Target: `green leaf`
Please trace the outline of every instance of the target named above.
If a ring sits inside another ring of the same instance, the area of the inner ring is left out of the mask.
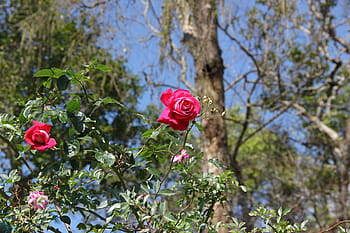
[[[110,213],[114,211],[116,209],[120,209],[121,207],[121,203],[116,203],[114,204],[109,208],[107,212]]]
[[[146,170],[151,174],[157,178],[160,178],[161,177],[161,173],[159,172],[160,171],[152,167],[146,167]]]
[[[247,192],[247,188],[245,186],[241,185],[239,186],[243,192]]]
[[[77,229],[82,230],[86,230],[86,224],[82,223],[80,223],[77,225]]]
[[[109,103],[115,104],[123,108],[126,108],[123,104],[116,100],[112,98],[106,97],[107,98],[99,99],[94,103],[97,107],[98,106],[102,104],[111,104]]]
[[[66,112],[59,112],[58,115],[58,120],[62,123],[64,124],[67,123],[68,119],[68,116]]]
[[[14,183],[21,180],[21,178],[18,174],[18,172],[15,168],[15,170],[12,170],[10,171],[8,181],[7,179],[6,183]]]
[[[51,69],[44,69],[40,70],[36,73],[32,76],[34,77],[53,77],[53,73]]]
[[[216,159],[209,159],[208,161],[216,166],[216,167],[221,168],[226,168],[226,166],[222,163],[223,162],[219,160],[215,158]]]
[[[163,216],[165,220],[172,222],[177,222],[176,218],[172,215],[168,213],[167,214],[163,214],[165,215]]]
[[[53,73],[53,78],[58,78],[64,75],[65,75],[66,72],[63,70],[56,68],[51,68],[51,70]]]
[[[16,128],[9,124],[1,124],[1,127],[9,129],[13,131],[16,131]]]
[[[160,181],[158,180],[154,183],[153,188],[154,192],[159,192],[160,186]]]
[[[108,165],[106,166],[110,167],[114,164],[115,160],[116,160],[114,155],[106,151],[102,152],[96,152],[95,156],[96,160],[103,164]]]
[[[64,150],[68,157],[70,158],[77,155],[79,153],[80,149],[80,142],[78,140],[74,139],[75,140],[71,140],[64,143]]]
[[[67,216],[65,215],[60,217],[61,221],[67,224],[70,224],[71,223],[71,219]]]
[[[203,129],[202,125],[201,125],[197,123],[195,123],[195,125],[199,131],[202,131]]]
[[[159,191],[158,194],[166,196],[172,196],[176,194],[176,192],[172,190],[166,189]]]
[[[76,99],[73,99],[69,101],[66,106],[67,111],[70,112],[79,111],[80,109],[80,101]]]
[[[63,75],[57,79],[57,88],[62,91],[67,89],[70,83],[70,79],[67,77],[69,76]]]
[[[84,123],[85,117],[84,113],[80,112],[74,112],[76,113],[68,112],[67,111],[68,116],[70,119],[74,127],[74,129],[80,133],[82,133],[85,131],[85,127],[86,128]]]
[[[105,72],[107,72],[111,71],[110,67],[109,67],[105,65],[99,64],[95,66],[95,69]]]
[[[26,119],[28,119],[30,115],[31,109],[32,111],[32,106],[29,106],[27,107],[23,110],[21,115]]]
[[[108,205],[108,201],[106,200],[102,202],[101,202],[99,206],[97,206],[97,209],[101,209],[107,207]]]
[[[50,88],[52,83],[52,78],[47,79],[46,81],[42,82],[42,85],[46,88]]]

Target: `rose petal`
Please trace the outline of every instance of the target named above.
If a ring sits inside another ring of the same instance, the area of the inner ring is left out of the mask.
[[[57,145],[56,140],[54,138],[50,138],[48,142],[47,143],[48,148],[51,148]]]
[[[172,157],[172,162],[181,162],[182,160],[182,156],[180,155],[174,155],[176,156]]]
[[[173,92],[171,88],[169,90],[168,88],[165,92],[164,91],[161,95],[160,99],[165,106],[168,106],[169,105],[169,101],[171,98],[173,94]]]
[[[44,130],[48,133],[50,133],[51,127],[51,125],[48,125],[48,124],[36,121],[33,121],[34,126],[36,126],[40,128],[42,130]]]
[[[49,138],[49,134],[44,130],[37,130],[33,132],[32,139],[33,142],[41,144],[46,144],[48,142]]]
[[[169,108],[165,108],[161,114],[157,121],[162,123],[169,124],[170,120],[169,113],[170,115],[170,110]]]

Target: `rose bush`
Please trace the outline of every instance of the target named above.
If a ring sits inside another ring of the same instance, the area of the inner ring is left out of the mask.
[[[41,95],[34,100],[28,100],[19,117],[0,114],[0,136],[12,149],[19,148],[15,159],[20,164],[11,170],[0,174],[0,232],[101,232],[218,232],[219,227],[227,227],[232,232],[247,233],[244,223],[234,220],[230,223],[220,225],[211,222],[215,204],[226,201],[226,193],[236,194],[238,190],[245,190],[235,178],[233,173],[229,170],[217,175],[203,173],[199,170],[204,154],[196,151],[188,136],[192,128],[188,126],[190,121],[196,118],[200,111],[200,102],[187,91],[181,89],[173,92],[170,88],[162,94],[161,101],[167,106],[158,120],[169,125],[174,129],[181,130],[187,129],[186,133],[175,131],[168,127],[151,128],[142,134],[141,146],[126,149],[125,145],[116,144],[108,138],[98,121],[93,118],[89,109],[95,109],[111,103],[121,105],[118,101],[111,98],[98,98],[94,95],[88,95],[86,91],[75,93],[67,103],[54,102],[52,96],[61,95],[63,90],[59,88],[51,88],[53,82],[56,86],[63,79],[57,78],[64,74],[71,79],[71,83],[77,85],[89,79],[84,74],[90,75],[90,71],[76,73],[55,69],[40,70],[34,77],[50,76],[42,85],[49,91],[47,96]],[[290,224],[282,219],[286,211],[272,211],[261,208],[257,211],[251,213],[255,216],[262,216],[262,227],[253,232],[303,232],[305,224]],[[24,133],[23,126],[34,118],[47,119],[54,124],[63,146],[56,150],[48,150],[43,153],[33,156],[35,151],[28,151],[28,147],[23,146],[23,137],[33,150],[43,151],[56,145],[55,139],[50,137],[51,126],[37,121]],[[208,161],[215,166],[220,167],[220,161]],[[121,111],[131,111],[125,107]],[[165,162],[171,155],[171,161]],[[189,153],[185,148],[190,149],[191,159]],[[66,89],[72,85],[65,85]],[[183,164],[184,159],[189,159]]]
[[[173,129],[178,130],[186,130],[191,120],[195,119],[200,112],[200,104],[198,100],[191,95],[189,91],[182,89],[178,89],[173,92],[172,89],[169,89],[162,93],[160,99],[166,107],[159,118],[158,117],[158,122],[169,124]]]
[[[25,141],[30,145],[32,150],[37,150],[42,152],[49,148],[53,147],[57,144],[55,139],[54,138],[50,138],[49,134],[51,129],[51,126],[45,123],[40,122],[36,121],[32,121],[34,125],[27,130],[24,136]]]

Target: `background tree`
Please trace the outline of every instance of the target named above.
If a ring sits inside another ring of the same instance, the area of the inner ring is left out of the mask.
[[[120,48],[124,46],[123,39],[128,43],[137,40],[127,51],[142,58],[132,62],[133,68],[145,76],[146,82],[157,86],[184,87],[203,97],[202,101],[213,103],[201,119],[203,127],[200,140],[201,149],[204,153],[202,163],[204,172],[219,175],[227,171],[233,171],[240,184],[246,186],[247,192],[239,191],[226,196],[227,201],[216,202],[213,215],[208,215],[214,223],[231,222],[230,214],[246,222],[248,229],[258,224],[256,218],[249,216],[249,212],[261,204],[271,207],[288,206],[293,207],[289,219],[300,223],[305,218],[310,218],[309,231],[315,231],[336,221],[348,218],[349,154],[349,107],[347,101],[349,95],[348,80],[349,40],[347,36],[349,5],[347,1],[317,0],[250,0],[243,3],[223,0],[173,1],[74,1],[56,4],[50,1],[42,1],[38,4],[26,5],[26,1],[3,1],[0,18],[3,22],[0,35],[5,53],[0,54],[5,88],[17,85],[17,93],[5,90],[0,93],[5,97],[1,107],[8,112],[20,112],[7,103],[31,92],[30,84],[24,85],[37,70],[49,67],[44,64],[63,67],[67,64],[75,64],[73,57],[83,63],[95,58],[120,71],[126,82],[126,87],[135,87],[137,79],[126,77],[123,61],[115,62],[113,51],[109,53],[105,48],[111,45]],[[132,95],[138,93],[138,88],[130,95],[126,95],[128,88],[121,88],[119,79],[101,73],[92,65],[88,70],[100,85],[78,86],[71,104],[82,101],[82,109],[88,101],[97,100],[89,93],[89,89],[110,95],[117,93],[116,100],[136,103]],[[100,119],[102,128],[115,132],[114,142],[126,144],[127,140],[119,135],[133,135],[138,130],[137,126],[129,127],[130,120],[124,116],[136,116],[131,112],[110,108],[106,111],[102,108],[96,108],[94,118]],[[143,159],[156,160],[149,152],[156,149],[151,142],[146,147]],[[156,139],[166,143],[171,136],[149,138],[152,130],[145,137],[146,143]],[[109,116],[103,113],[113,114],[114,123],[126,120],[124,125],[114,124],[111,128]],[[160,51],[158,58],[146,59],[156,51]],[[165,154],[158,151],[152,155],[165,159]],[[46,26],[40,22],[51,17]],[[140,46],[140,34],[146,47]],[[24,49],[31,56],[24,58],[23,53]],[[103,48],[98,44],[99,40],[105,42]],[[88,95],[82,95],[85,87]],[[22,69],[20,74],[12,71]],[[109,90],[100,89],[102,85]],[[89,146],[86,141],[81,145]],[[229,230],[222,228],[222,233]],[[46,40],[50,46],[45,47]]]
[[[348,60],[349,42],[347,35],[349,7],[347,1],[276,1],[247,1],[243,4],[226,1],[145,1],[138,6],[144,9],[143,14],[150,34],[149,38],[159,38],[162,65],[167,58],[179,67],[174,75],[188,88],[199,93],[202,92],[212,98],[217,112],[202,118],[204,125],[202,133],[202,150],[208,152],[212,148],[215,153],[206,153],[203,162],[204,172],[210,167],[208,158],[217,158],[233,171],[242,184],[250,183],[252,178],[262,190],[257,191],[248,185],[248,193],[238,195],[233,210],[235,217],[243,213],[242,218],[250,228],[255,220],[247,215],[252,207],[261,203],[273,206],[280,205],[289,205],[295,207],[293,214],[295,220],[312,215],[311,229],[324,227],[332,221],[348,218],[348,211],[343,208],[347,205],[348,180],[347,155],[347,126],[348,106],[344,101],[347,97]],[[272,149],[264,159],[263,153],[258,146],[252,147],[263,161],[251,160],[245,148],[262,136],[273,137],[283,146],[268,143],[277,141],[270,139],[265,145]],[[244,116],[239,119],[226,116],[226,121],[231,123],[225,125],[221,113],[229,111],[234,104],[240,106],[239,114]],[[209,133],[211,127],[205,123],[210,121],[215,134],[221,134],[220,145],[213,142],[216,137]],[[228,140],[231,144],[226,143],[226,133],[232,123],[235,129],[233,138]],[[259,163],[267,165],[262,175],[255,170]],[[278,156],[276,163],[271,161],[275,152]],[[205,142],[211,142],[209,148],[205,148]],[[120,4],[121,8],[127,12],[125,5]],[[280,197],[280,201],[276,204],[276,197]],[[262,198],[261,193],[269,194]],[[164,85],[173,85],[166,81]],[[274,185],[266,186],[266,182]]]

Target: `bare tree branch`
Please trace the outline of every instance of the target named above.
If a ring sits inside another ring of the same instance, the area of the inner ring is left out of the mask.
[[[263,129],[268,125],[271,123],[285,112],[290,108],[290,105],[287,105],[282,108],[281,108],[279,112],[277,113],[267,121],[262,124],[253,132],[248,135],[242,140],[242,144],[243,144],[249,139],[257,133],[261,131]]]
[[[313,123],[317,126],[319,130],[329,136],[334,142],[338,141],[339,137],[338,133],[329,127],[325,124],[318,118],[307,112],[304,107],[296,103],[293,103],[289,101],[281,101],[281,103],[287,106],[290,106],[299,111],[299,113],[306,117]]]

